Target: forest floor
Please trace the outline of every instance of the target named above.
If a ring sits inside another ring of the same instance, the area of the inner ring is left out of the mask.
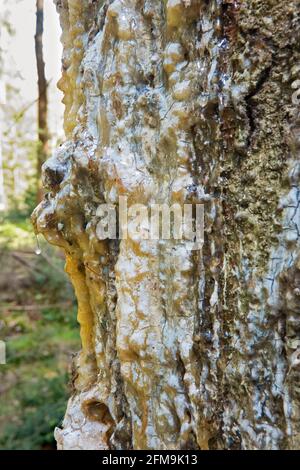
[[[3,219],[0,224],[0,339],[6,343],[6,365],[0,365],[0,449],[54,449],[53,429],[61,422],[69,395],[68,384],[72,359],[72,355],[80,349],[79,328],[76,319],[76,303],[72,288],[64,272],[64,259],[61,253],[41,240],[38,246],[29,220],[23,219],[15,220]]]

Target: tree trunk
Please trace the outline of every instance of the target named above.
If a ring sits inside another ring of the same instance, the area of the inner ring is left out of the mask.
[[[49,194],[32,216],[37,231],[66,251],[67,269],[78,297],[78,319],[81,326],[82,350],[74,366],[74,388],[62,428],[55,431],[59,449],[199,449],[295,449],[300,447],[300,292],[299,221],[300,135],[299,105],[300,73],[299,0],[207,0],[56,0],[63,31],[63,75],[59,86],[64,91],[66,141],[44,167],[44,184]],[[99,240],[97,229],[99,221],[98,205],[105,202],[118,206],[119,196],[127,197],[129,203],[205,204],[205,238],[202,250],[196,250],[183,240]]]
[[[38,78],[38,137],[37,166],[37,182],[38,186],[37,193],[37,199],[39,203],[42,198],[41,173],[41,169],[48,156],[48,142],[49,138],[48,133],[47,112],[48,110],[47,87],[47,82],[45,74],[45,66],[43,54],[43,43],[44,21],[44,0],[36,0],[36,23],[35,46],[36,59]]]

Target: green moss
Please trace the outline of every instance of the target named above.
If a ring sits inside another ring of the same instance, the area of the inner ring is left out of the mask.
[[[0,246],[8,248],[14,248],[14,249],[34,244],[34,238],[33,229],[31,228],[29,220],[22,220],[17,223],[14,223],[8,220],[4,220],[0,225]]]

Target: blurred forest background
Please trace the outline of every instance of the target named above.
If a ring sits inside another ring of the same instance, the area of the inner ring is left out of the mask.
[[[57,15],[52,0],[0,0],[0,263],[0,339],[6,343],[7,365],[0,365],[0,449],[55,449],[53,434],[54,427],[60,424],[66,407],[69,376],[72,357],[80,348],[79,331],[76,319],[76,304],[72,288],[64,272],[64,258],[62,253],[42,240],[36,240],[30,221],[30,216],[39,199],[40,159],[45,157],[63,138],[61,95],[56,86],[60,73],[61,50],[59,40],[60,32]],[[43,144],[44,130],[39,128],[40,99],[43,90],[38,84],[35,35],[37,26],[36,15],[38,5],[43,7],[44,18],[43,48],[47,83],[46,88],[48,101],[47,124],[47,142]]]

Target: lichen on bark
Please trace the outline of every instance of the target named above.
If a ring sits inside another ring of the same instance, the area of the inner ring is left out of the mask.
[[[63,248],[67,258],[66,269],[74,285],[78,301],[78,320],[81,326],[82,350],[75,362],[74,389],[62,428],[55,431],[59,449],[297,449],[300,444],[299,405],[300,306],[299,209],[299,39],[300,25],[298,1],[268,0],[95,0],[56,0],[63,33],[63,75],[59,85],[64,93],[66,141],[43,167],[43,181],[47,194],[32,216],[35,227],[50,242]],[[127,196],[129,203],[205,203],[205,242],[202,250],[193,251],[188,243],[171,240],[99,240],[96,233],[98,205],[102,203],[118,204],[118,196]]]

